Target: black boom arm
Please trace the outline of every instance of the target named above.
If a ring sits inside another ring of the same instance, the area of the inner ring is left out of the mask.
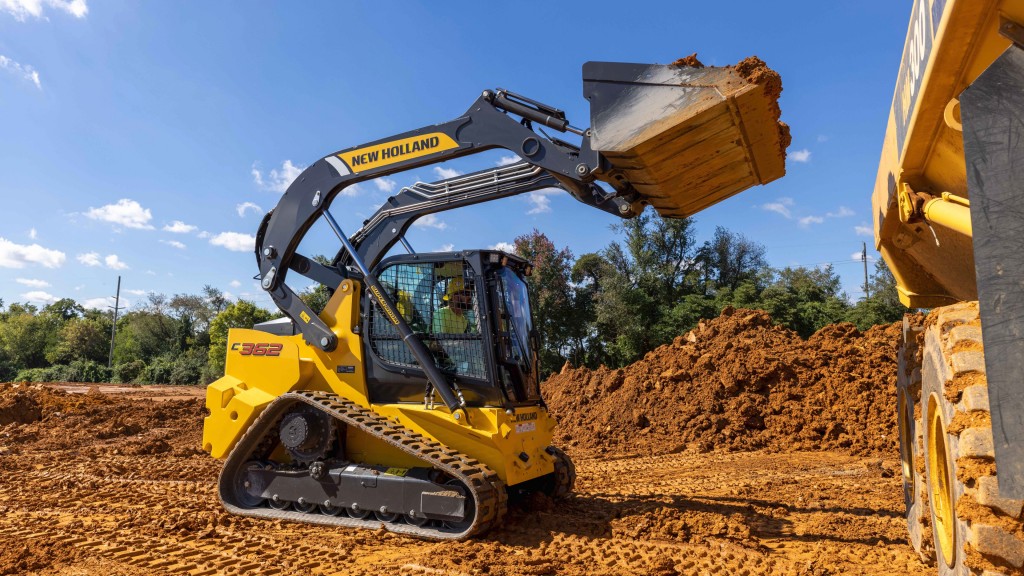
[[[522,162],[430,184],[419,183],[390,198],[350,240],[358,254],[340,253],[334,264],[347,264],[357,256],[370,270],[399,239],[417,217],[548,187],[560,186],[582,202],[625,218],[635,214],[629,193],[608,193],[594,183],[595,174],[602,170],[600,154],[590,148],[589,133],[584,133],[580,148],[533,132],[532,121],[563,131],[572,129],[560,111],[503,90],[485,91],[461,117],[330,154],[312,164],[293,181],[275,209],[265,217],[256,236],[256,252],[262,287],[297,327],[306,342],[329,352],[337,346],[337,337],[285,282],[289,269],[334,288],[342,281],[341,267],[326,267],[296,253],[297,246],[314,222],[323,215],[335,197],[347,187],[363,181],[496,148],[504,148],[521,156]],[[509,111],[521,117],[521,121],[508,116]]]

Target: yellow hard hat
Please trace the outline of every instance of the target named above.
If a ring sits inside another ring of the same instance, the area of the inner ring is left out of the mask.
[[[462,277],[454,277],[449,282],[445,290],[444,300],[448,301],[453,294],[466,290],[465,281]]]

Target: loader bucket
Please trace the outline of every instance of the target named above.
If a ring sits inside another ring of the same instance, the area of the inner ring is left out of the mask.
[[[686,217],[755,185],[767,183],[785,175],[785,153],[790,142],[789,127],[779,121],[778,98],[781,92],[781,78],[754,56],[733,67],[703,67],[694,56],[669,65],[588,62],[583,66],[584,94],[591,104],[591,146],[610,162],[609,178],[628,181],[641,196],[640,200],[653,206],[664,217]]]

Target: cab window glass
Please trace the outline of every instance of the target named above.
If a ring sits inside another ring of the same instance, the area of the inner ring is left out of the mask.
[[[441,370],[459,376],[486,379],[479,316],[479,295],[470,269],[461,262],[439,263],[405,263],[392,265],[381,271],[378,277],[385,290],[395,303],[399,312],[415,332],[421,335],[436,364]],[[371,302],[370,341],[372,351],[385,363],[402,366],[415,366],[416,362],[395,327],[375,302]]]

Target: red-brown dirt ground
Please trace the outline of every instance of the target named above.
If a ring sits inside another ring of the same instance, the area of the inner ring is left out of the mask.
[[[200,450],[203,390],[195,387],[154,387],[0,384],[0,556],[0,574],[82,575],[175,574],[571,574],[800,574],[930,574],[906,543],[892,402],[896,328],[877,328],[860,335],[851,325],[830,326],[807,341],[772,324],[762,312],[727,309],[727,313],[623,370],[567,369],[544,384],[545,394],[562,427],[557,440],[578,463],[577,491],[563,502],[536,501],[511,509],[502,528],[460,544],[423,542],[379,531],[357,531],[242,518],[226,514],[217,500],[215,481],[221,464]]]

